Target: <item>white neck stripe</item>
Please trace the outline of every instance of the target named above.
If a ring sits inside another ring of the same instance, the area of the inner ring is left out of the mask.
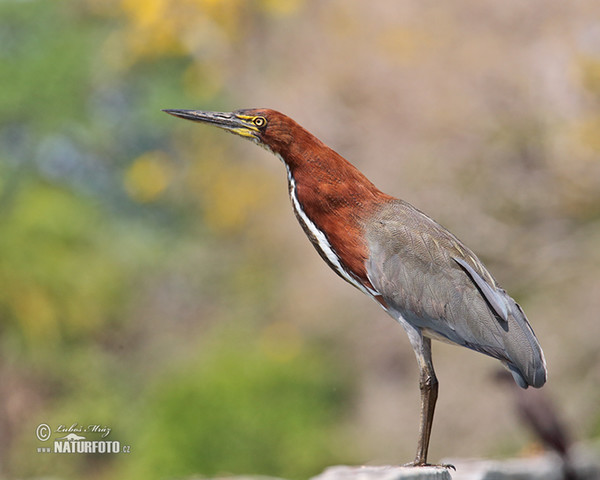
[[[333,249],[326,236],[308,217],[303,210],[297,197],[296,188],[296,184],[290,169],[287,164],[283,162],[286,167],[288,176],[290,195],[292,201],[292,205],[296,213],[299,220],[312,235],[314,239],[314,244],[324,255],[328,260],[331,265],[341,277],[360,290],[364,293],[370,296],[376,295],[376,292],[366,287],[361,283],[352,275],[344,269],[338,256]]]

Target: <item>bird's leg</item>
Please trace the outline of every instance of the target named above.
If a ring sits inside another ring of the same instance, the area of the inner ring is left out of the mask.
[[[426,337],[422,339],[420,352],[416,352],[417,354],[420,371],[420,377],[419,382],[421,397],[421,408],[419,434],[417,449],[414,465],[426,465],[434,413],[436,403],[438,395],[438,381],[433,367],[431,355],[431,340]]]
[[[431,339],[422,335],[420,331],[407,329],[408,335],[416,355],[420,373],[421,408],[419,434],[416,456],[414,462],[408,464],[405,466],[430,466],[427,462],[427,457],[436,401],[438,396],[438,381],[433,367],[431,349]],[[455,469],[453,465],[434,465],[438,466]]]

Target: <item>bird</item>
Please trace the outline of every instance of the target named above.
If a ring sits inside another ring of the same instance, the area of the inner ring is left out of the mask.
[[[294,213],[304,232],[321,257],[336,274],[373,300],[404,328],[416,356],[419,371],[420,417],[415,460],[404,465],[417,467],[428,466],[427,458],[439,385],[433,366],[431,339],[465,347],[499,360],[510,372],[514,380],[521,388],[540,387],[546,382],[547,370],[543,351],[522,309],[502,288],[474,253],[443,226],[407,202],[382,192],[352,164],[291,118],[273,109],[253,108],[224,112],[197,110],[167,109],[163,111],[176,117],[215,126],[254,142],[277,156],[285,166],[290,199]]]

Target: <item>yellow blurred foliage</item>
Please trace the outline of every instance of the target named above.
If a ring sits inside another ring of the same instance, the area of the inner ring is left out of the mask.
[[[385,54],[390,60],[397,64],[413,61],[422,57],[433,45],[433,37],[427,32],[411,28],[396,27],[382,32],[378,38],[378,46],[381,52]]]
[[[589,93],[596,95],[600,95],[600,60],[594,57],[582,56],[577,59],[577,66],[582,85]]]
[[[597,153],[600,152],[600,115],[593,115],[577,123],[578,140],[583,144],[583,146]]]
[[[154,151],[146,153],[135,159],[125,174],[124,180],[125,188],[130,197],[136,201],[142,203],[152,202],[162,195],[171,182],[173,175],[172,167],[170,167],[168,158],[164,152],[160,151]]]
[[[238,40],[244,30],[243,23],[247,21],[253,10],[276,16],[290,15],[298,11],[306,0],[262,0],[258,2],[250,2],[239,0],[87,0],[88,9],[97,15],[112,16],[116,14],[124,17],[125,22],[123,27],[107,37],[105,49],[109,57],[118,58],[123,65],[132,64],[141,59],[175,55],[187,55],[193,59],[201,59],[204,64],[211,57],[216,58],[221,48]]]
[[[199,101],[209,100],[217,95],[221,90],[224,83],[222,69],[214,68],[210,68],[206,65],[201,65],[197,63],[193,63],[186,70],[183,77],[183,87],[187,94]]]
[[[298,329],[293,324],[288,321],[277,321],[264,328],[260,336],[260,347],[262,352],[268,357],[278,362],[283,363],[291,361],[300,354],[303,346],[303,341],[302,336]]]
[[[576,141],[586,149],[594,154],[600,153],[600,115],[597,114],[597,102],[600,101],[600,59],[586,55],[579,55],[575,61],[576,70],[578,77],[580,83],[588,97],[586,112],[581,114],[574,122],[574,130]]]
[[[185,143],[181,146],[184,156],[193,159],[188,171],[185,176],[185,187],[196,200],[202,211],[204,222],[215,232],[227,234],[236,232],[248,225],[253,212],[261,208],[270,196],[270,191],[280,178],[272,179],[261,169],[243,159],[233,162],[228,159],[230,152],[217,142],[201,142],[197,139],[189,144]]]
[[[36,345],[42,341],[49,343],[53,343],[58,335],[59,324],[56,310],[53,301],[45,290],[30,282],[20,283],[19,288],[14,288],[13,292],[11,305],[14,311],[16,317],[20,319],[20,323],[24,336],[32,345]]]
[[[261,5],[262,9],[268,13],[274,15],[284,16],[293,14],[299,11],[303,4],[304,4],[304,0],[262,0]]]
[[[120,6],[128,21],[124,37],[125,44],[128,48],[130,55],[135,58],[140,57],[154,57],[171,54],[178,54],[184,52],[177,37],[177,21],[173,16],[169,15],[169,11],[177,11],[176,7],[172,9],[169,0],[121,0]]]
[[[207,168],[207,164],[198,167],[200,182],[203,186],[195,192],[205,206],[204,215],[205,220],[213,229],[223,232],[231,232],[239,229],[247,222],[251,211],[257,208],[263,198],[264,190],[256,187],[261,184],[262,176],[259,172],[249,172],[246,168],[230,165],[225,165],[215,168],[214,164]]]

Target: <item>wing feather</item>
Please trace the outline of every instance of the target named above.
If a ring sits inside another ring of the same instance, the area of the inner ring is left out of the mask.
[[[457,262],[469,275],[499,317],[506,322],[508,321],[508,308],[505,297],[499,292],[487,283],[464,259],[453,257],[453,260]]]
[[[521,386],[533,385],[537,387],[545,383],[546,373],[545,362],[538,342],[522,310],[498,284],[474,253],[443,227],[407,203],[397,200],[389,204],[379,212],[374,223],[366,231],[369,248],[369,254],[366,264],[368,278],[387,306],[388,313],[397,319],[401,319],[420,329],[426,335],[460,345],[496,358],[507,365]]]

